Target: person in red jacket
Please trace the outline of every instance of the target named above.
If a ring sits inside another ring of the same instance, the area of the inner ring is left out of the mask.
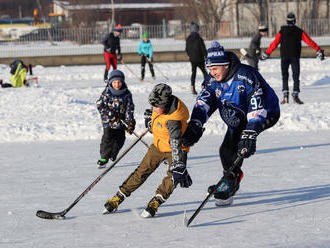
[[[114,31],[110,33],[102,40],[102,44],[104,45],[104,59],[106,63],[106,68],[104,74],[104,82],[107,83],[109,70],[111,65],[113,66],[113,70],[116,70],[118,61],[120,62],[122,59],[121,49],[120,42],[120,35],[123,30],[121,25],[119,23],[114,29]],[[117,54],[116,56],[116,52],[117,50]]]
[[[306,33],[306,32],[295,25],[296,21],[296,17],[293,13],[289,13],[286,19],[287,25],[281,27],[281,30],[277,33],[275,38],[273,42],[271,43],[263,56],[263,59],[267,59],[271,54],[275,50],[279,44],[281,44],[280,51],[281,63],[281,67],[283,87],[282,89],[283,93],[283,99],[281,104],[289,103],[289,92],[288,81],[289,75],[288,70],[290,65],[291,65],[293,81],[294,81],[293,91],[292,95],[294,103],[303,104],[299,97],[300,88],[299,87],[300,83],[299,79],[300,69],[301,43],[301,39],[303,41],[312,48],[317,51],[317,55],[322,61],[324,58],[324,52]]]

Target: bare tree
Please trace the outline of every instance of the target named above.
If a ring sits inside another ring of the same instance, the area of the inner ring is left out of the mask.
[[[177,2],[184,3],[182,7],[176,9],[176,17],[179,18],[185,22],[188,23],[192,21],[196,22],[202,25],[206,24],[210,26],[204,30],[210,30],[205,34],[208,39],[213,39],[216,35],[217,31],[216,24],[220,24],[222,20],[226,10],[230,5],[231,0],[194,0],[186,1],[172,0],[172,2],[179,3]]]
[[[112,32],[114,24],[115,13],[114,8],[114,2],[115,1],[111,0],[111,21],[110,28],[109,32]]]

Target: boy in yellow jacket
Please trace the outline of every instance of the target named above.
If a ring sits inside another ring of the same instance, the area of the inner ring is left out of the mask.
[[[165,84],[157,84],[149,95],[149,101],[153,110],[147,109],[144,114],[145,122],[146,126],[153,135],[153,142],[140,164],[135,170],[124,182],[119,188],[119,190],[114,197],[110,198],[105,204],[104,214],[114,212],[123,201],[127,197],[144,183],[147,178],[153,173],[164,160],[168,160],[168,168],[167,175],[163,178],[162,182],[158,187],[153,198],[149,202],[140,216],[146,218],[155,216],[159,206],[167,200],[175,188],[179,183],[181,187],[188,188],[193,183],[186,168],[187,153],[190,149],[182,145],[182,136],[187,127],[187,121],[189,118],[189,112],[186,106],[180,99],[173,95],[171,87]]]

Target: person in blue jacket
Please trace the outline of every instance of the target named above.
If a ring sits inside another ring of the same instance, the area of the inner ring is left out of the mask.
[[[153,62],[153,50],[151,42],[148,38],[148,33],[146,32],[144,32],[143,36],[143,40],[139,43],[137,51],[138,51],[138,53],[141,57],[141,80],[144,80],[145,74],[145,66],[146,62],[148,62],[149,68],[153,79],[155,79],[155,75],[152,62]]]
[[[196,100],[187,129],[183,137],[183,144],[186,146],[192,146],[199,140],[202,135],[204,130],[203,126],[214,112],[218,109],[221,117],[228,127],[226,134],[219,150],[220,157],[224,171],[221,184],[214,192],[214,197],[218,206],[227,205],[233,203],[233,196],[239,188],[239,184],[243,177],[243,173],[241,169],[243,161],[242,159],[233,170],[228,170],[234,165],[234,161],[240,156],[244,158],[248,158],[255,153],[257,136],[263,131],[273,126],[279,120],[280,114],[279,100],[275,92],[256,69],[248,65],[241,64],[238,58],[234,53],[227,51],[216,41],[213,41],[208,51],[208,56],[206,61],[206,65],[209,70],[208,78],[203,82],[201,91]],[[211,185],[208,189],[210,193],[214,189],[215,185]]]

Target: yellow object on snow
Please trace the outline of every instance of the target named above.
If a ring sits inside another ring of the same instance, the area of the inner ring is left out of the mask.
[[[11,76],[11,79],[13,87],[17,88],[19,87],[23,87],[24,85],[25,77],[26,79],[27,70],[23,65],[22,63],[19,63],[15,72],[15,74]]]

